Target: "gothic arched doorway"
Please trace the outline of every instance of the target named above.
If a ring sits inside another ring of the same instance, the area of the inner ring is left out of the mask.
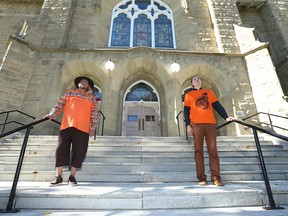
[[[123,110],[122,133],[123,136],[160,136],[160,104],[159,97],[158,93],[155,88],[145,81],[142,80],[135,83],[129,87],[124,96]]]

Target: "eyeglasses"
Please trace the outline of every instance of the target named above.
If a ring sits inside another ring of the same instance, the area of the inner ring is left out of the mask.
[[[87,84],[88,84],[88,81],[84,80],[82,80],[78,83]]]

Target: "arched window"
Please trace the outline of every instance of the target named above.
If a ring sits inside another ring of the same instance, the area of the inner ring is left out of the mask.
[[[94,85],[94,87],[92,91],[93,96],[94,96],[97,101],[101,101],[102,99],[102,92],[100,88],[98,86]]]
[[[144,83],[140,82],[142,83],[139,83],[130,89],[130,91],[126,96],[125,101],[142,101],[157,102],[158,100],[158,98],[156,94],[154,93],[152,88]]]
[[[156,48],[176,48],[175,42],[175,38],[173,18],[173,14],[170,8],[164,3],[159,0],[123,0],[115,6],[112,12],[111,27],[110,32],[109,47],[129,47],[146,46]]]

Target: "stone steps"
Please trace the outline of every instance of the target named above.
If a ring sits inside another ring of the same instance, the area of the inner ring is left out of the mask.
[[[134,172],[132,173],[120,171],[116,172],[101,172],[96,170],[85,172],[79,171],[77,174],[77,179],[80,181],[105,182],[170,182],[197,182],[195,171],[191,172],[173,172],[169,171],[165,172],[164,171],[160,172],[155,171],[151,172]],[[251,171],[221,171],[221,176],[224,181],[259,181],[263,180],[262,173],[259,166],[259,170]],[[22,181],[32,181],[47,182],[51,181],[54,177],[56,171],[34,171],[22,171],[19,180]],[[283,170],[269,170],[269,180],[286,180],[288,176],[288,171],[283,172]],[[15,171],[4,171],[1,177],[0,181],[12,181],[15,173]],[[209,174],[208,177],[209,180]]]
[[[147,209],[171,209],[204,208],[243,206],[254,206],[267,204],[267,195],[265,191],[262,173],[253,137],[218,137],[218,146],[221,168],[221,176],[226,183],[226,187],[217,187],[211,184],[206,187],[197,186],[193,145],[182,138],[177,137],[167,138],[113,137],[99,137],[95,140],[90,140],[87,156],[82,168],[77,172],[78,187],[74,188],[68,187],[66,183],[70,172],[66,167],[63,175],[65,183],[61,186],[54,188],[49,187],[49,182],[55,177],[54,159],[57,137],[51,136],[30,136],[18,183],[16,199],[16,207],[23,209],[34,208],[37,201],[37,209],[103,210],[118,209],[140,210]],[[23,139],[16,137],[0,142],[0,206],[4,207],[8,200]],[[260,137],[262,149],[269,178],[275,188],[279,187],[276,182],[282,181],[288,187],[288,151],[284,149],[282,145],[276,145]],[[277,204],[288,204],[288,189],[282,187],[276,193]],[[206,170],[209,170],[208,154],[205,150],[205,158]],[[246,181],[259,183],[255,186],[246,186]]]
[[[89,162],[85,162],[83,166],[79,172],[84,173],[90,170],[95,170],[98,172],[133,172],[137,173],[148,172],[195,172],[195,162],[183,163],[179,164],[171,163],[159,164],[147,163],[143,162],[142,164],[136,163],[113,163]],[[252,162],[244,162],[240,164],[239,162],[221,162],[221,171],[251,171],[260,170],[260,164]],[[22,171],[27,171],[32,170],[36,171],[38,170],[45,171],[54,170],[54,162],[51,161],[47,162],[40,161],[35,164],[35,162],[24,162],[22,166]],[[286,169],[288,165],[288,162],[268,162],[266,161],[265,165],[268,170],[277,170],[281,171]],[[17,162],[6,161],[8,162],[0,162],[0,171],[7,171],[16,169]],[[206,170],[208,170],[210,166],[206,165]],[[208,164],[208,160],[205,160],[206,164]]]

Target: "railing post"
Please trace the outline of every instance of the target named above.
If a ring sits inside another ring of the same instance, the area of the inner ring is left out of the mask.
[[[181,136],[180,131],[180,126],[178,116],[176,117],[177,121],[178,131],[178,136],[180,137]]]
[[[256,145],[259,158],[262,171],[263,176],[265,183],[267,193],[269,200],[270,207],[268,206],[263,207],[268,210],[281,209],[283,209],[283,207],[276,206],[274,200],[268,177],[265,164],[264,159],[261,148],[258,135],[257,132],[257,130],[253,128],[253,133]]]
[[[104,127],[105,117],[103,113],[101,112],[103,111],[98,111],[98,114],[99,112],[102,116],[102,129],[101,134],[103,137],[104,131]],[[97,127],[96,129],[95,127],[94,140],[96,140]]]
[[[180,130],[179,117],[179,116],[182,112],[182,109],[177,115],[176,117],[178,129],[178,134],[180,138],[181,135]]]
[[[102,129],[101,134],[103,137],[104,132],[104,128],[105,116],[103,114],[102,125]]]
[[[10,194],[8,204],[7,202],[6,212],[17,212],[21,210],[14,209],[13,211],[12,208],[14,203],[15,193],[16,195],[16,190],[20,174],[23,161],[26,149],[29,136],[31,128],[32,127],[28,127],[26,130],[25,136],[23,142],[19,157],[17,166],[14,177],[13,183]]]
[[[269,123],[270,121],[271,130],[274,131],[272,122],[270,114],[268,112]]]
[[[94,140],[96,140],[97,127],[96,129],[95,127],[94,134]]]
[[[8,119],[9,113],[10,112],[6,113],[6,115],[3,127],[2,128],[2,132],[0,133],[3,133],[4,132],[7,121]]]

